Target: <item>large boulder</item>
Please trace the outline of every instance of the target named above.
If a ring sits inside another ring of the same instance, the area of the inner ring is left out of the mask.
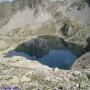
[[[85,54],[78,59],[77,59],[75,63],[73,64],[72,69],[90,69],[90,52],[89,52]]]

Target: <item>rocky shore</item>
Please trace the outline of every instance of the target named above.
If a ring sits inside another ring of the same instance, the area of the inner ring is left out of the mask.
[[[83,55],[78,59],[76,61],[72,67],[73,68],[78,70],[79,69],[90,69],[90,52],[87,53]]]
[[[29,60],[23,57],[17,56],[12,57],[10,58],[2,56],[1,58],[0,56],[0,87],[3,88],[11,88],[16,87],[20,90],[90,90],[90,73],[86,73],[90,70],[88,69],[82,71],[76,70],[77,71],[73,70],[61,70],[57,68],[53,69],[46,66],[42,65],[38,62]]]

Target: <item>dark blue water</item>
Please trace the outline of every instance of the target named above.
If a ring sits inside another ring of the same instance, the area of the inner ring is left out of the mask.
[[[59,51],[52,51],[47,55],[41,58],[40,57],[40,62],[42,62],[44,64],[49,66],[50,67],[55,68],[56,67],[64,69],[70,69],[71,66],[77,58],[76,56],[69,51],[67,50],[61,50]]]
[[[46,55],[43,57],[38,59],[34,56],[32,57],[29,55],[25,53],[21,52],[22,53],[14,51],[10,51],[7,55],[8,57],[17,56],[22,56],[27,58],[31,60],[36,60],[43,64],[48,66],[52,68],[59,67],[57,68],[63,69],[67,69],[65,70],[69,69],[70,69],[70,68],[77,58],[74,54],[67,50],[53,50],[55,51],[51,51],[48,55]]]

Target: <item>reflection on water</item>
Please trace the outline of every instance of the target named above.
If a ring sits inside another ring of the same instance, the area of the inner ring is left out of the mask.
[[[70,69],[71,66],[77,58],[76,56],[69,51],[67,50],[55,50],[50,52],[49,53],[49,54],[44,56],[44,57],[37,59],[34,55],[33,57],[23,52],[12,51],[8,52],[6,56],[8,57],[19,56],[25,57],[31,60],[35,60],[38,61],[43,64],[53,68],[58,67],[59,68],[66,69]]]
[[[67,50],[61,50],[59,51],[52,51],[47,55],[41,58],[40,57],[40,62],[42,62],[44,64],[49,66],[50,67],[55,68],[56,67],[64,69],[70,69],[71,66],[77,58],[76,56],[69,51]]]

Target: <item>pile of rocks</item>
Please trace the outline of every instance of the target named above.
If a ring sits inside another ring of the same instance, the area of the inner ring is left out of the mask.
[[[7,58],[9,57],[4,58],[6,57],[1,57],[0,60],[0,87],[3,88],[8,88],[8,87],[12,88],[16,87],[21,90],[90,90],[90,78],[88,76],[90,75],[89,73],[87,77],[87,75],[86,72],[82,71],[69,70],[65,71],[67,70],[61,70],[57,68],[53,69],[43,65],[36,61],[32,61],[27,59],[23,57],[13,56],[15,57]],[[88,73],[88,70],[86,70],[87,71]]]

